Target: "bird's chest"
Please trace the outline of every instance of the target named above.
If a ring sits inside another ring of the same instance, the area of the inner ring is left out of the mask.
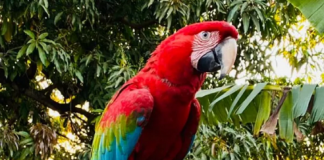
[[[165,88],[161,87],[160,89],[152,93],[154,100],[154,106],[152,114],[149,121],[148,128],[153,128],[159,134],[169,135],[170,134],[180,134],[187,121],[191,107],[191,103],[194,97],[194,94],[187,90],[179,88]]]

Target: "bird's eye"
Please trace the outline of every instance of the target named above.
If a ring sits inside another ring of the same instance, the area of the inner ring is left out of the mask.
[[[206,32],[204,31],[200,33],[200,35],[201,39],[206,40],[208,40],[210,37],[210,32]]]

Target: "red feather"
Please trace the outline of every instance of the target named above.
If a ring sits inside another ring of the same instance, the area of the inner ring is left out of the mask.
[[[192,67],[190,56],[192,52],[192,45],[195,35],[202,31],[218,31],[220,36],[219,41],[228,36],[237,38],[238,34],[234,27],[225,22],[204,22],[187,26],[182,29],[162,42],[152,54],[145,67],[133,78],[126,83],[131,85],[135,89],[148,89],[153,98],[154,106],[151,114],[146,126],[143,126],[143,130],[135,147],[129,159],[148,160],[146,159],[163,160],[183,159],[189,149],[192,138],[198,127],[200,112],[200,105],[194,96],[205,80],[206,73],[200,73]],[[135,108],[131,108],[116,107],[116,109],[124,109],[124,111],[118,111],[111,108],[110,112],[119,112],[128,113],[132,112]],[[116,100],[120,99],[131,98],[120,95]],[[131,90],[126,86],[127,90]]]

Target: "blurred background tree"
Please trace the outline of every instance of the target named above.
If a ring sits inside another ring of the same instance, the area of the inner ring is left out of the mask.
[[[262,81],[286,85],[290,78],[276,78],[275,57],[282,57],[289,62],[293,72],[308,71],[296,80],[304,82],[322,82],[321,77],[317,80],[318,73],[322,71],[323,58],[322,54],[323,37],[307,21],[298,9],[285,0],[276,1],[270,0],[165,0],[158,1],[148,0],[9,0],[1,0],[0,5],[0,95],[0,159],[89,159],[94,131],[94,125],[110,98],[118,88],[141,68],[157,45],[168,36],[184,26],[191,23],[209,20],[223,20],[228,21],[238,28],[240,35],[238,57],[230,77],[221,81],[215,81],[216,74],[209,75],[203,88],[208,89],[239,80],[252,84]],[[277,145],[267,138],[254,139],[252,127],[217,123],[218,124],[203,125],[200,129],[193,151],[188,158],[223,159],[221,158],[267,157],[272,158],[276,155],[290,155],[292,151],[299,155],[293,147],[300,149],[304,147],[305,154],[310,155],[307,145],[298,144],[292,145],[280,140]],[[316,143],[310,143],[317,146],[321,139],[313,138]]]

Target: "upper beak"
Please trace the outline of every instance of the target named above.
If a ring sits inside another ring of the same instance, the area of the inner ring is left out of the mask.
[[[224,78],[230,71],[235,61],[237,53],[237,44],[235,39],[231,37],[229,37],[225,39],[214,48],[201,57],[198,61],[197,70],[198,70],[202,72],[214,72],[218,70],[221,70],[220,79]]]

